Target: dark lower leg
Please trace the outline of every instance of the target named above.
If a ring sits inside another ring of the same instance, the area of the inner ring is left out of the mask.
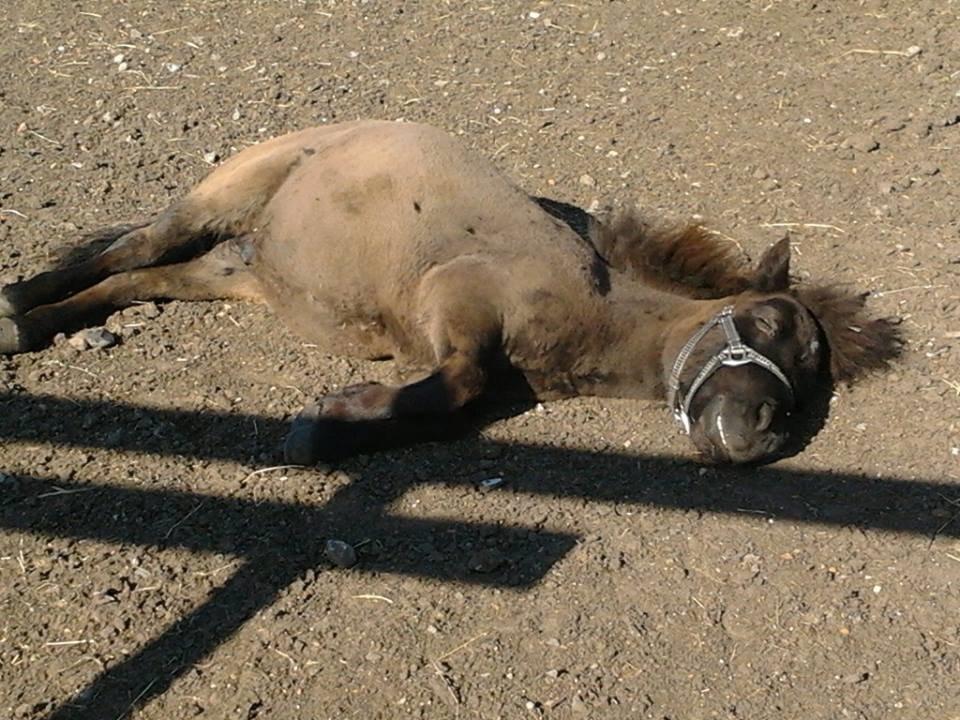
[[[37,307],[20,317],[0,319],[0,353],[15,353],[39,349],[48,344],[55,334],[76,329],[91,319],[129,305],[137,300],[161,299],[202,300],[225,298],[259,301],[261,296],[259,283],[246,268],[224,262],[222,257],[205,256],[186,263],[130,271],[111,276],[95,285],[62,301]]]
[[[155,222],[119,235],[110,247],[97,255],[74,265],[41,273],[22,281],[0,288],[0,316],[21,315],[36,307],[54,302],[87,288],[115,274],[152,265],[174,249],[195,239],[197,232],[189,229],[183,220],[187,213],[180,204],[167,209]]]
[[[456,353],[445,361],[437,371],[420,381],[403,386],[394,387],[371,383],[353,386],[319,399],[305,408],[294,421],[285,441],[284,452],[286,461],[293,464],[307,465],[340,459],[364,450],[404,443],[419,434],[434,434],[442,425],[431,423],[424,425],[423,421],[438,420],[448,426],[450,422],[448,415],[481,394],[486,374],[476,358],[464,353]],[[417,428],[409,427],[403,420],[418,419]]]

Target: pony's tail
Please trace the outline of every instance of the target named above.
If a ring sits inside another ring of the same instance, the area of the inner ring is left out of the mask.
[[[110,226],[98,229],[81,236],[77,242],[62,245],[53,249],[51,252],[54,268],[59,269],[74,265],[89,259],[101,253],[126,234],[149,225],[151,221],[145,221]]]

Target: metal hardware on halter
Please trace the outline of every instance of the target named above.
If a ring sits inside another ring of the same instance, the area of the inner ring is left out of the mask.
[[[783,383],[792,398],[794,391],[789,380],[779,367],[767,357],[742,342],[733,320],[734,307],[730,305],[725,307],[688,339],[676,357],[668,382],[668,401],[677,420],[689,435],[691,428],[689,410],[696,393],[712,374],[722,366],[736,367],[748,364],[755,364],[767,370]],[[709,332],[718,324],[725,334],[725,345],[705,364],[697,375],[685,394],[680,394],[680,377],[686,363],[693,351]]]

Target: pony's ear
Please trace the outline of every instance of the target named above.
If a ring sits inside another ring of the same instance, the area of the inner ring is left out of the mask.
[[[783,238],[767,250],[761,258],[751,280],[751,287],[755,290],[769,293],[786,291],[789,287],[790,280],[789,276],[790,246],[789,238]]]
[[[886,368],[890,362],[901,354],[903,347],[902,335],[894,320],[889,318],[869,318],[864,309],[867,295],[848,292],[835,286],[800,286],[794,291],[797,298],[816,318],[824,334],[828,346],[830,372],[834,381],[850,384],[869,372]]]

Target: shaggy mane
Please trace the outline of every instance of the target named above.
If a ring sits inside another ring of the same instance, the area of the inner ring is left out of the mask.
[[[851,292],[838,285],[810,286],[801,285],[791,289],[792,294],[813,314],[825,335],[828,345],[830,373],[834,381],[850,384],[870,372],[887,368],[891,361],[902,355],[904,344],[902,333],[894,318],[869,318],[865,312],[866,294]]]
[[[699,225],[651,224],[634,211],[627,211],[614,216],[610,222],[596,224],[592,239],[597,251],[613,268],[632,273],[647,284],[673,293],[701,299],[719,298],[743,292],[751,287],[751,274],[744,258],[736,248]]]

